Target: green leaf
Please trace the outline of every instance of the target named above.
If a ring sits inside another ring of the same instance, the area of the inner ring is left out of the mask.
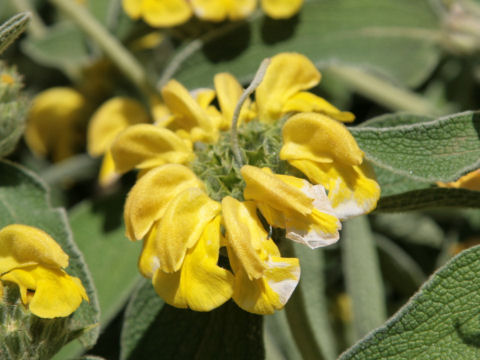
[[[101,312],[101,323],[104,327],[122,308],[139,278],[137,267],[138,258],[141,248],[141,244],[133,243],[126,238],[123,220],[123,206],[125,194],[119,193],[112,196],[95,201],[86,201],[73,208],[69,214],[72,231],[79,248],[82,252],[91,272],[97,291]]]
[[[143,336],[147,333],[154,322],[157,316],[164,306],[164,302],[156,293],[150,280],[144,279],[139,282],[137,289],[133,293],[126,308],[122,330],[120,348],[121,346],[121,354],[120,358],[123,360],[132,358],[131,355],[140,344]]]
[[[434,188],[430,189],[418,190],[381,198],[378,204],[377,211],[393,212],[418,210],[439,207],[480,207],[480,192],[462,189],[446,188]]]
[[[69,22],[59,23],[49,28],[45,36],[38,38],[29,37],[22,42],[22,50],[30,57],[42,65],[56,67],[61,69],[78,67],[83,66],[88,63],[89,58],[84,36],[79,29]]]
[[[88,293],[90,303],[83,302],[69,319],[71,328],[76,329],[93,328],[78,338],[86,348],[93,346],[97,339],[99,330],[97,326],[99,319],[99,310],[97,297],[91,277],[82,255],[72,237],[66,214],[62,208],[52,208],[49,203],[48,190],[36,175],[22,167],[6,161],[0,160],[0,228],[10,224],[18,223],[37,227],[45,231],[56,240],[70,257],[69,266],[66,270],[69,274],[79,277]]]
[[[2,62],[0,62],[0,157],[5,157],[13,151],[23,133],[25,124],[25,118],[27,106],[27,99],[20,91],[23,86],[23,83],[20,76],[13,67],[9,68]]]
[[[154,292],[151,282],[146,281],[132,298],[125,315],[125,320],[122,332],[121,359],[153,359],[159,357],[159,350],[163,359],[250,359],[255,360],[264,358],[264,353],[262,335],[262,317],[245,312],[239,308],[231,301],[210,312],[196,312],[184,309],[178,309],[164,304]]]
[[[436,42],[440,34],[440,22],[426,0],[404,0],[400,2],[380,0],[346,0],[328,1],[312,0],[305,3],[299,15],[284,21],[273,20],[265,16],[257,16],[244,23],[229,24],[208,35],[202,40],[197,40],[186,46],[172,62],[164,77],[169,73],[191,88],[202,87],[212,84],[214,73],[228,71],[235,75],[242,81],[250,80],[262,60],[280,52],[291,51],[303,53],[320,67],[333,63],[344,65],[351,65],[371,70],[400,84],[410,86],[416,86],[426,79],[438,62],[440,53]]]
[[[379,258],[382,271],[382,274],[389,284],[398,290],[405,296],[410,296],[422,285],[426,278],[425,275],[420,267],[412,258],[408,253],[389,239],[381,235],[375,234],[375,240],[379,253]]]
[[[296,342],[304,359],[335,359],[337,354],[336,345],[333,335],[333,331],[328,321],[328,315],[324,273],[324,255],[321,249],[313,250],[303,245],[294,243],[294,253],[287,256],[296,256],[300,259],[301,271],[301,276],[300,283],[287,304],[285,309],[291,329],[292,335]]]
[[[399,174],[392,170],[377,166],[375,164],[371,164],[373,166],[377,181],[381,188],[381,194],[382,198],[379,200],[381,201],[386,197],[403,193],[415,190],[426,189],[432,186],[432,183],[429,181],[423,181]]]
[[[369,127],[350,128],[360,147],[365,153],[367,159],[378,167],[389,170],[399,175],[416,180],[433,182],[440,181],[453,181],[465,173],[480,166],[480,142],[479,138],[480,124],[480,117],[478,112],[466,112],[443,117],[432,121],[415,123],[411,125],[403,125],[379,128]]]
[[[30,19],[30,13],[24,12],[16,15],[7,20],[6,22],[0,25],[0,55],[25,29]]]
[[[370,119],[359,124],[358,127],[386,128],[396,126],[417,124],[420,123],[435,120],[434,116],[429,116],[421,115],[410,113],[398,112],[400,113],[389,113],[379,116]]]
[[[347,220],[344,224],[341,244],[342,248],[343,266],[345,277],[347,291],[352,300],[354,329],[358,339],[384,322],[386,315],[385,297],[378,259],[375,246],[373,234],[372,234],[367,216],[361,216]]]
[[[265,332],[264,334],[265,350],[266,353],[265,360],[300,360],[302,357],[293,339],[292,333],[286,318],[286,311],[278,311],[273,314],[264,318],[265,324],[264,328]]]
[[[383,360],[418,359],[480,359],[480,326],[478,305],[480,301],[480,246],[461,253],[434,274],[431,278],[412,299],[383,326],[374,331],[342,355],[341,360],[359,359],[372,360],[379,359]]]
[[[444,233],[438,224],[430,217],[418,212],[412,212],[410,213],[386,214],[377,214],[372,217],[374,230],[383,234],[390,238],[395,239],[414,244],[433,247],[438,249],[442,246],[444,238]]]

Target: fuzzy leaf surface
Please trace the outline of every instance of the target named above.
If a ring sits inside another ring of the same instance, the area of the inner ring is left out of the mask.
[[[246,359],[258,360],[264,358],[262,327],[262,317],[248,313],[240,309],[231,301],[210,312],[196,312],[185,309],[179,309],[164,304],[155,292],[150,281],[146,281],[133,295],[127,309],[122,333],[121,350],[121,359],[125,360],[162,358],[167,359]]]
[[[476,359],[480,357],[480,325],[479,320],[480,310],[478,306],[480,302],[480,247],[478,246],[463,252],[439,269],[411,300],[384,325],[368,335],[341,356],[339,360],[364,360],[386,359],[390,360],[411,359],[427,360],[438,359]]]
[[[437,44],[440,32],[440,22],[427,1],[423,0],[405,0],[401,2],[390,0],[364,0],[360,2],[355,0],[312,0],[305,2],[299,15],[287,20],[276,21],[260,14],[246,21],[220,27],[214,32],[208,34],[203,40],[197,41],[187,46],[185,62],[173,61],[180,66],[172,75],[190,88],[202,87],[212,84],[214,74],[223,71],[231,72],[242,81],[250,80],[263,59],[281,52],[294,51],[307,55],[319,68],[332,63],[361,67],[375,72],[404,86],[416,86],[428,76],[438,62],[440,54]]]
[[[91,303],[83,302],[69,319],[72,330],[93,327],[89,331],[82,335],[79,339],[86,348],[94,345],[98,336],[99,307],[95,289],[89,271],[82,255],[74,241],[65,211],[61,208],[52,208],[49,203],[49,193],[47,188],[35,174],[24,168],[9,162],[0,160],[0,229],[10,224],[23,224],[37,227],[43,230],[55,239],[69,256],[69,265],[66,270],[69,274],[80,278],[87,292]]]

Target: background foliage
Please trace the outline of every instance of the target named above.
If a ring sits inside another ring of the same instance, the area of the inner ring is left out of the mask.
[[[478,109],[479,88],[480,2],[472,0],[307,0],[299,14],[288,20],[272,20],[259,12],[243,22],[213,24],[195,20],[176,28],[157,31],[157,42],[152,46],[141,46],[137,40],[153,31],[145,23],[130,20],[122,11],[119,0],[87,0],[82,2],[5,0],[0,2],[0,74],[10,74],[16,86],[7,88],[0,80],[0,191],[0,227],[16,222],[34,225],[51,233],[71,257],[71,273],[82,278],[92,302],[83,305],[70,320],[76,328],[94,327],[77,341],[65,346],[55,358],[114,359],[191,358],[268,359],[418,359],[479,357],[480,250],[480,195],[478,191],[437,187],[437,182],[452,181],[480,166],[480,119]],[[345,222],[339,243],[323,250],[312,251],[295,246],[281,250],[301,258],[302,280],[284,311],[263,318],[241,311],[231,302],[208,314],[172,308],[155,295],[150,283],[140,278],[135,266],[141,246],[126,241],[121,207],[135,176],[128,175],[110,189],[100,189],[95,181],[100,161],[81,153],[58,164],[34,157],[21,138],[27,105],[39,91],[55,86],[72,86],[87,96],[92,109],[114,95],[129,95],[146,102],[148,95],[174,76],[190,89],[211,86],[214,73],[229,71],[246,84],[250,80],[262,59],[283,51],[295,51],[305,54],[323,71],[322,83],[314,90],[340,108],[354,112],[358,120],[349,128],[374,168],[383,193],[377,209],[373,214]],[[103,41],[107,39],[118,41],[117,46]],[[15,15],[27,9],[32,13]]]

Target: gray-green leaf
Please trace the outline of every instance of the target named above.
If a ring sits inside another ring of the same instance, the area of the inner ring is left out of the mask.
[[[480,324],[479,320],[480,286],[480,246],[462,252],[438,271],[434,275],[406,305],[383,326],[371,333],[341,356],[340,360],[364,360],[437,359],[480,359]]]
[[[480,113],[470,111],[444,117],[431,121],[396,126],[394,120],[391,127],[366,127],[352,128],[351,131],[368,159],[377,166],[391,171],[399,175],[416,180],[433,182],[440,181],[453,181],[465,173],[480,166],[480,142],[479,138],[480,122]]]
[[[48,189],[36,175],[24,168],[0,159],[0,228],[10,224],[18,223],[37,227],[45,231],[55,239],[70,257],[69,266],[66,271],[70,274],[80,278],[87,292],[90,303],[83,302],[68,320],[72,331],[92,328],[80,337],[79,339],[87,349],[95,344],[99,330],[96,326],[99,320],[99,310],[97,297],[91,277],[82,255],[74,241],[72,236],[65,211],[60,208],[52,208],[49,203]]]
[[[217,32],[209,35],[204,40],[196,40],[184,50],[180,56],[172,61],[172,67],[167,72],[191,88],[202,87],[212,84],[214,73],[226,71],[233,73],[243,81],[250,80],[262,60],[281,52],[292,51],[303,53],[320,67],[333,63],[356,66],[371,70],[404,86],[416,86],[426,78],[437,64],[440,54],[439,48],[436,43],[440,36],[440,21],[426,0],[404,0],[400,2],[380,0],[346,0],[328,1],[312,0],[305,3],[300,13],[291,19],[280,21],[271,19],[265,16],[256,16],[246,22],[219,28]]]
[[[101,321],[104,327],[123,306],[130,295],[133,287],[139,279],[139,275],[137,267],[138,256],[142,246],[138,243],[133,243],[126,238],[123,217],[123,205],[125,194],[117,193],[116,195],[93,202],[89,201],[84,202],[74,208],[69,214],[71,227],[76,241],[90,269],[97,290],[101,313]]]
[[[126,312],[122,333],[121,359],[151,359],[158,358],[161,350],[161,357],[167,359],[187,360],[194,359],[245,359],[258,360],[264,358],[262,326],[262,317],[248,313],[240,309],[231,301],[210,312],[197,312],[185,309],[178,309],[164,304],[155,292],[150,281],[146,281],[133,296]]]

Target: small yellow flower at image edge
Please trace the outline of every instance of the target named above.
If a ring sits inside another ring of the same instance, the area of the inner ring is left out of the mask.
[[[119,173],[135,169],[140,170],[138,179],[126,199],[124,214],[127,237],[133,241],[143,240],[143,248],[138,265],[143,276],[151,279],[157,294],[172,306],[200,311],[211,311],[231,299],[243,310],[257,314],[270,314],[284,307],[299,282],[301,273],[299,259],[281,256],[281,250],[291,240],[313,249],[338,242],[341,220],[367,213],[374,209],[381,193],[371,168],[364,160],[364,155],[343,123],[353,121],[353,114],[339,110],[322,98],[308,91],[319,83],[321,74],[305,56],[295,53],[282,53],[263,63],[246,92],[232,75],[224,73],[215,75],[215,88],[190,92],[173,79],[162,90],[163,100],[167,110],[162,120],[152,124],[133,125],[119,133],[111,146],[112,158]],[[248,97],[255,90],[255,101]],[[212,102],[217,97],[218,107]]]
[[[149,25],[155,27],[171,27],[183,24],[190,20],[194,16],[204,21],[219,22],[227,20],[234,21],[243,20],[252,14],[257,7],[257,0],[216,0],[212,1],[200,0],[122,0],[123,8],[126,14],[133,19],[137,19],[141,18]],[[261,0],[260,4],[263,11],[266,15],[274,19],[286,19],[296,15],[300,11],[303,4],[303,0]]]
[[[83,300],[89,300],[80,279],[69,275],[64,269],[68,267],[69,257],[49,234],[35,227],[19,224],[13,224],[0,229],[0,287],[2,288],[9,283],[17,284],[19,290],[21,301],[26,308],[33,314],[41,318],[53,318],[69,316],[78,308]]]

